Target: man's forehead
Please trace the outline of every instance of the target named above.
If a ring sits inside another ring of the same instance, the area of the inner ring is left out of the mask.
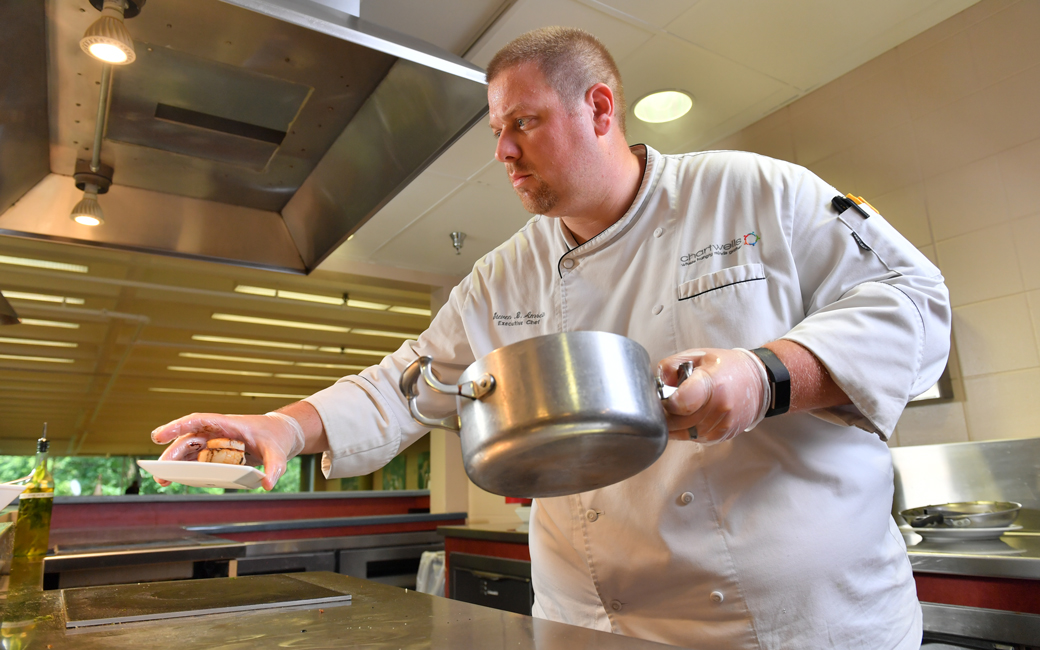
[[[528,63],[504,71],[491,82],[488,87],[489,112],[491,120],[509,116],[519,112],[532,110],[536,104],[540,105],[555,98],[555,94],[538,68]]]

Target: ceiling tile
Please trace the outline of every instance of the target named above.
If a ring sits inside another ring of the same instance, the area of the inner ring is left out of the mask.
[[[470,182],[378,251],[374,257],[376,262],[426,270],[445,274],[464,275],[479,258],[506,240],[522,227],[531,217],[512,192],[492,188],[480,183]],[[464,231],[467,237],[460,255],[456,255],[449,236],[452,231]]]
[[[590,32],[603,42],[617,60],[621,60],[649,38],[651,33],[597,10],[570,0],[518,0],[488,31],[467,56],[470,61],[484,68],[497,51],[513,39],[528,31],[545,26],[556,25],[581,28]]]
[[[630,108],[627,118],[629,142],[646,142],[665,153],[675,153],[678,145],[700,139],[734,116],[777,93],[794,92],[773,79],[667,34],[660,34],[619,64],[630,107],[641,97],[661,89],[678,88],[690,93],[694,99],[693,108],[684,116],[669,123],[648,124],[636,119]],[[737,130],[762,114],[760,113],[732,130]],[[671,61],[673,65],[660,65],[660,61]]]
[[[586,0],[589,5],[604,5],[642,22],[648,23],[654,26],[663,28],[699,1],[697,0],[656,0],[649,2],[642,0]]]
[[[669,31],[691,42],[804,90],[817,86],[872,58],[972,4],[976,0],[959,0],[944,2],[933,0],[876,0],[868,4],[834,2],[830,0],[800,0],[796,2],[776,2],[772,0],[702,0],[668,26]]]
[[[427,170],[418,177],[390,202],[359,229],[349,241],[343,243],[328,259],[341,258],[359,261],[371,261],[376,251],[418,218],[430,208],[461,185],[462,181]]]
[[[429,171],[463,180],[468,179],[494,159],[495,141],[486,118],[480,120],[429,167]]]

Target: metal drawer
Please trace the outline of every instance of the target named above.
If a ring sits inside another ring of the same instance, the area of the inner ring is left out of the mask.
[[[443,543],[430,544],[406,545],[389,547],[342,550],[338,551],[338,573],[400,587],[414,589],[421,557],[423,552],[444,550]]]

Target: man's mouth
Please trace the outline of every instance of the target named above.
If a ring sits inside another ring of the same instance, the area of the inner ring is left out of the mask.
[[[522,184],[526,179],[530,177],[530,174],[519,174],[517,175],[511,175],[510,177],[512,185],[515,188]]]

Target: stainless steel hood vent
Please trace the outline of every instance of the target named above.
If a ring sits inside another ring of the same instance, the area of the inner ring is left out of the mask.
[[[101,64],[80,51],[77,41],[95,16],[85,0],[29,0],[0,3],[0,36],[9,55],[0,60],[0,92],[4,112],[0,140],[0,234],[146,251],[303,273],[311,271],[487,111],[483,70],[431,45],[364,22],[323,2],[307,0],[166,0],[150,3],[128,25],[139,58],[132,64],[115,70],[102,162],[115,168],[112,189],[102,200],[106,221],[93,229],[68,220],[75,159],[89,157]]]

